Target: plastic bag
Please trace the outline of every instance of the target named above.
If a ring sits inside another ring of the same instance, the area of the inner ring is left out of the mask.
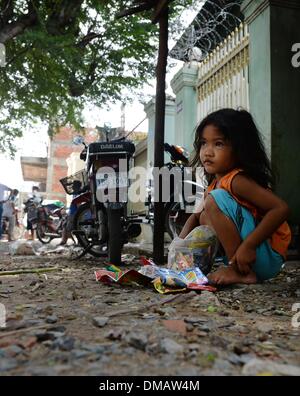
[[[216,252],[218,243],[216,235],[210,227],[203,225],[195,228],[183,239],[176,237],[169,246],[168,261],[168,268],[179,271],[194,267],[198,267],[205,275],[209,273],[211,269]]]

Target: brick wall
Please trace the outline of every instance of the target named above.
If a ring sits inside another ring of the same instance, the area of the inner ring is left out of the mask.
[[[48,156],[48,162],[47,183],[46,190],[48,199],[57,199],[66,202],[66,194],[59,180],[67,176],[68,167],[66,161],[72,152],[81,152],[84,146],[77,146],[72,143],[73,137],[79,133],[73,129],[68,127],[62,127],[59,132],[52,137],[50,141]],[[86,134],[85,139],[88,142],[94,138]],[[88,134],[89,130],[86,131]]]

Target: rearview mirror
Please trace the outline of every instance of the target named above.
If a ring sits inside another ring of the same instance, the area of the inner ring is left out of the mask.
[[[84,143],[84,139],[83,136],[79,135],[78,135],[74,137],[72,142],[74,143],[72,144],[79,145]]]

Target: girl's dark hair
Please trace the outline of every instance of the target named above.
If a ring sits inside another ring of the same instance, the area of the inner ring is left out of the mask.
[[[266,154],[264,145],[259,132],[250,113],[244,110],[237,110],[226,108],[213,112],[204,118],[197,128],[195,136],[194,145],[195,152],[190,164],[193,167],[202,166],[199,156],[203,131],[206,126],[211,125],[216,127],[232,145],[236,158],[236,168],[242,168],[245,174],[263,187],[268,188],[274,188],[275,179],[272,171],[270,162]],[[214,176],[204,173],[209,184]]]

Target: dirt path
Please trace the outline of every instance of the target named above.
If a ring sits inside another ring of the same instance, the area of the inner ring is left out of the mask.
[[[290,262],[278,278],[263,284],[226,288],[214,294],[208,292],[196,293],[164,303],[172,296],[158,294],[153,288],[108,286],[95,282],[94,271],[104,267],[102,260],[88,259],[74,262],[62,257],[3,256],[0,263],[1,271],[47,267],[58,267],[55,271],[42,274],[28,274],[0,277],[0,302],[5,305],[7,312],[7,328],[0,328],[0,375],[181,375],[300,374],[300,329],[291,325],[293,303],[300,303],[300,263]],[[134,268],[139,267],[139,262],[134,262]],[[127,313],[117,312],[128,309]]]

